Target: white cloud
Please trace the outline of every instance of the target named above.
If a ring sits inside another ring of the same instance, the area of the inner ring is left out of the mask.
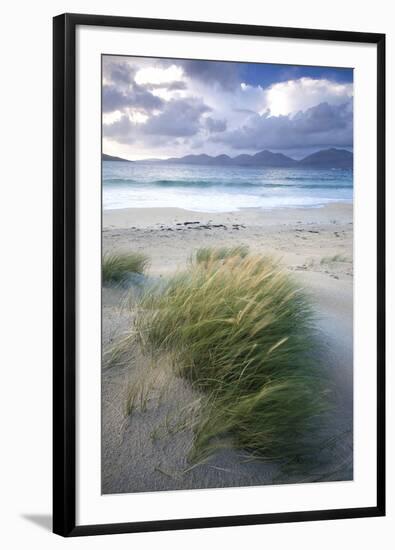
[[[353,85],[333,82],[326,79],[313,79],[308,77],[300,78],[300,79],[277,83],[269,87],[265,92],[264,104],[261,113],[268,108],[272,116],[288,115],[293,114],[299,111],[304,111],[312,107],[321,103],[328,103],[334,105],[338,105],[343,103],[353,95]]]
[[[178,81],[182,80],[183,72],[182,68],[176,65],[172,65],[166,68],[156,67],[146,67],[139,69],[136,73],[135,78],[135,82],[140,85],[153,84],[159,84],[170,83],[174,81]]]
[[[109,125],[120,120],[122,116],[122,112],[118,110],[110,112],[103,112],[102,116],[102,120],[104,125]]]

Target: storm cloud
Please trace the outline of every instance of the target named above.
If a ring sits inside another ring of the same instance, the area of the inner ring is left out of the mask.
[[[171,100],[166,104],[164,109],[159,115],[151,117],[143,127],[143,132],[147,134],[156,134],[161,135],[182,137],[195,135],[200,130],[200,121],[202,114],[212,110],[200,100],[192,99],[182,100]]]
[[[150,90],[154,90],[166,88],[169,91],[187,90],[187,84],[183,81],[174,81],[168,83],[164,82],[160,83],[152,83],[146,84],[146,88]]]
[[[227,128],[227,124],[226,120],[223,120],[215,119],[211,117],[207,117],[205,120],[206,127],[210,133],[224,132]]]
[[[252,153],[265,149],[280,151],[312,151],[327,147],[353,147],[353,71],[319,68],[319,76],[311,77],[311,68],[297,67],[290,80],[279,78],[278,65],[274,69],[262,64],[248,64],[227,62],[110,56],[104,56],[102,98],[103,122],[103,148],[107,153],[128,158],[143,158],[184,155],[191,151],[215,155],[223,153],[229,154]]]
[[[145,124],[132,122],[127,115],[123,115],[120,119],[110,124],[104,125],[104,136],[117,138],[124,142],[126,138],[132,141],[141,139],[145,136],[159,136],[177,138],[190,137],[196,135],[199,131],[202,123],[201,121],[202,115],[212,110],[198,99],[193,98],[189,99],[177,99],[166,102],[163,106],[163,110],[158,114],[149,118]]]
[[[102,108],[104,113],[112,112],[116,110],[121,110],[125,108],[131,108],[139,110],[148,111],[159,109],[163,106],[163,100],[159,97],[154,95],[144,87],[134,84],[125,92],[113,85],[103,85]]]
[[[135,68],[130,65],[126,63],[115,63],[109,65],[108,70],[110,77],[113,82],[128,84],[132,84],[134,79],[135,72],[136,72]]]
[[[211,138],[214,141],[223,143],[236,150],[265,149],[293,149],[314,145],[318,147],[335,146],[351,147],[353,143],[353,123],[352,102],[348,101],[339,105],[330,105],[326,103],[322,103],[305,111],[301,111],[293,115],[281,116],[271,116],[269,110],[261,115],[256,114],[250,117],[246,124],[239,128]]]
[[[240,85],[240,76],[241,64],[237,63],[210,61],[212,62],[197,60],[181,60],[180,64],[186,75],[192,79],[196,79],[208,84],[221,87],[227,90],[234,89]]]

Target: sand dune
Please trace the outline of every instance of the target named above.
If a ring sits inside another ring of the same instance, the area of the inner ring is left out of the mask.
[[[178,379],[165,364],[160,376],[152,375],[143,405],[130,416],[124,414],[129,389],[141,386],[150,368],[146,358],[139,357],[138,350],[132,350],[124,365],[109,366],[104,362],[102,382],[103,413],[102,420],[102,455],[103,465],[102,488],[104,493],[257,485],[272,483],[352,479],[352,266],[352,205],[335,204],[317,209],[280,209],[269,211],[247,209],[236,212],[208,214],[175,209],[132,209],[105,211],[103,217],[103,251],[144,251],[151,259],[149,275],[158,279],[183,268],[197,247],[248,244],[252,252],[273,254],[279,257],[286,268],[292,272],[313,297],[315,306],[324,362],[329,370],[334,389],[333,398],[335,413],[326,427],[328,437],[335,435],[330,464],[313,468],[308,476],[284,477],[276,464],[245,462],[246,457],[231,449],[216,454],[207,463],[190,468],[186,458],[192,443],[192,430],[169,430],[162,429],[200,397],[184,380]],[[110,287],[103,290],[103,350],[107,351],[132,322],[133,311],[124,304],[130,290]]]

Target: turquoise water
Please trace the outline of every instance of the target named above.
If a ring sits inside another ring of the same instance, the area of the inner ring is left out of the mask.
[[[339,169],[325,170],[293,168],[266,168],[210,166],[136,164],[132,163],[103,161],[103,209],[158,207],[177,207],[194,211],[209,212],[235,211],[241,208],[252,207],[266,209],[281,207],[319,207],[332,202],[352,202],[353,194],[353,171]]]

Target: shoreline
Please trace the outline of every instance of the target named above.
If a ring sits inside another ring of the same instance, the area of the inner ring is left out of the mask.
[[[251,221],[266,225],[284,222],[306,221],[306,218],[317,223],[328,221],[335,215],[341,222],[350,217],[352,222],[353,202],[337,202],[318,207],[281,207],[266,209],[251,207],[233,211],[221,212],[203,212],[173,207],[124,208],[103,210],[103,228],[110,227],[126,228],[133,224],[140,227],[152,224],[177,222],[198,217],[204,218],[205,220],[225,218],[243,219],[247,218]]]

